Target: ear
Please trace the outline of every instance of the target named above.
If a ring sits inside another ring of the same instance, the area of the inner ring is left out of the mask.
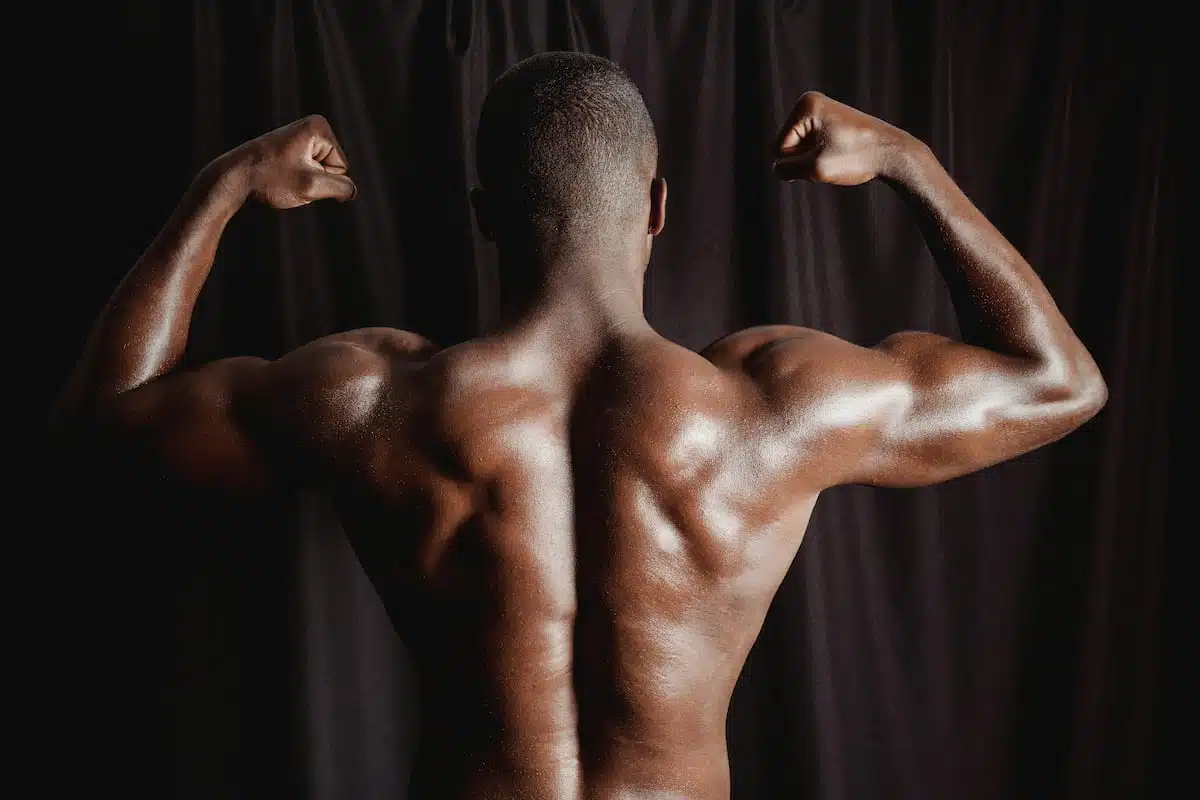
[[[490,198],[482,187],[472,187],[469,192],[470,200],[474,210],[477,224],[484,238],[490,241],[494,240],[494,221],[490,206]]]
[[[666,215],[667,185],[664,178],[654,178],[651,184],[650,191],[651,202],[648,231],[651,236],[656,236],[665,228]]]

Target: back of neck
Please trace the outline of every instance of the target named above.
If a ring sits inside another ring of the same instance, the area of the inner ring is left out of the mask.
[[[644,256],[624,248],[598,246],[592,248],[564,250],[553,254],[505,251],[500,252],[500,272],[505,304],[501,325],[505,328],[549,325],[568,329],[578,336],[600,337],[606,334],[648,327],[643,312]]]

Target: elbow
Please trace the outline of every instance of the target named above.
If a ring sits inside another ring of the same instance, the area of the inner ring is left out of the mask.
[[[1057,431],[1057,436],[1065,435],[1095,417],[1106,405],[1108,398],[1108,387],[1099,369],[1089,354],[1083,352],[1079,358],[1047,360],[1037,365],[1034,379],[1038,388],[1033,390],[1036,409],[1032,412]]]
[[[102,398],[82,397],[76,394],[64,393],[52,407],[47,417],[48,429],[52,438],[69,441],[83,438],[97,434],[109,419],[114,405],[113,398]]]
[[[1050,400],[1064,412],[1063,416],[1070,420],[1072,429],[1083,424],[1097,415],[1106,405],[1108,398],[1108,387],[1099,369],[1089,356],[1083,364],[1076,365],[1050,394]]]
[[[1106,405],[1108,398],[1108,387],[1102,375],[1096,370],[1094,374],[1082,382],[1082,386],[1077,391],[1078,399],[1085,421],[1095,417]]]
[[[1094,360],[1088,354],[1073,372],[1073,398],[1083,417],[1081,424],[1097,415],[1106,405],[1108,398],[1108,386]]]

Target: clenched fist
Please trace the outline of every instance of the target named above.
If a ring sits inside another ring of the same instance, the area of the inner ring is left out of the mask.
[[[319,115],[312,115],[286,125],[243,144],[230,154],[246,175],[248,193],[275,209],[295,208],[321,199],[333,199],[344,202],[353,198],[357,191],[354,182],[346,175],[347,161],[326,119]]]
[[[778,138],[774,166],[775,174],[785,180],[803,179],[816,182],[846,186],[862,184],[889,170],[904,148],[916,141],[909,134],[881,120],[817,92],[806,92],[798,100]]]

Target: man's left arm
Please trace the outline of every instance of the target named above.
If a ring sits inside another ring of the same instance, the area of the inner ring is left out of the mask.
[[[212,161],[197,177],[164,228],[121,283],[97,321],[53,415],[53,425],[62,432],[101,431],[148,441],[175,469],[201,483],[251,489],[269,483],[262,442],[304,420],[305,414],[318,417],[339,392],[343,412],[347,393],[378,392],[388,369],[388,359],[347,334],[315,342],[273,362],[255,358],[228,359],[186,371],[179,371],[196,299],[210,270],[221,235],[232,217],[250,196],[282,210],[324,199],[350,200],[356,192],[340,148],[323,117],[307,117],[249,142]],[[369,398],[363,395],[350,407],[363,409]],[[343,422],[353,425],[352,412]]]

